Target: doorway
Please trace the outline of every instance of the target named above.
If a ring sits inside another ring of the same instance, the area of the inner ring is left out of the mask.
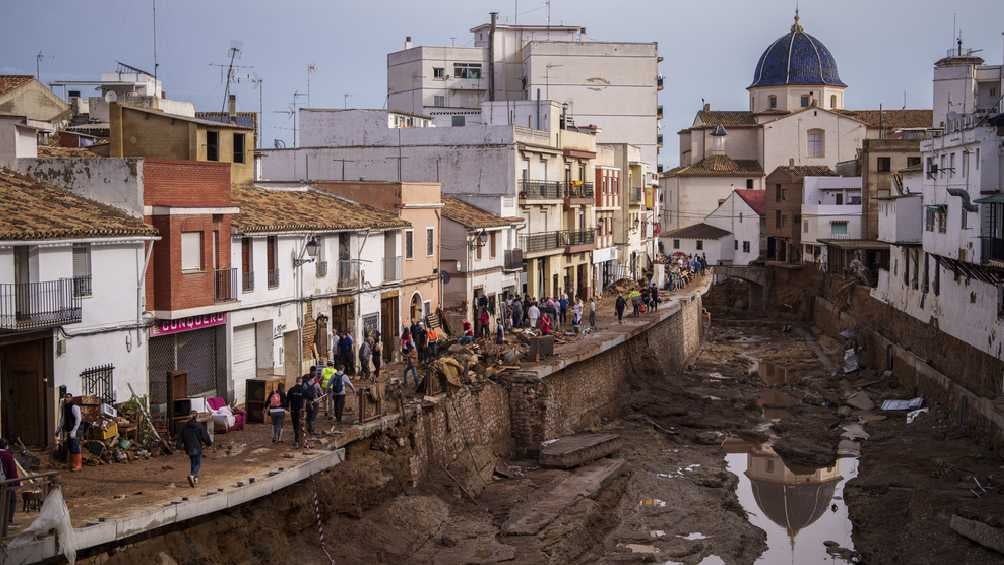
[[[422,298],[420,294],[416,292],[412,297],[410,304],[409,315],[409,322],[412,323],[421,320],[423,317]]]
[[[399,296],[381,298],[381,317],[380,326],[381,340],[383,347],[383,360],[388,363],[393,361],[394,353],[396,350],[396,338],[400,329],[399,311]]]
[[[12,442],[19,438],[29,447],[45,447],[53,433],[50,407],[53,392],[50,388],[51,361],[45,353],[51,350],[51,338],[31,340],[4,346],[0,350],[0,385],[2,389],[2,436]],[[76,395],[81,391],[69,390]]]
[[[284,351],[283,355],[284,363],[285,382],[288,389],[295,384],[295,379],[300,376],[301,368],[299,365],[299,360],[298,349],[299,345],[298,332],[294,331],[286,332],[283,336],[283,347]]]

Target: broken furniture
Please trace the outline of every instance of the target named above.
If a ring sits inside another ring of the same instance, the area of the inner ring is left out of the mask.
[[[248,423],[263,423],[267,421],[266,412],[268,409],[268,397],[277,389],[279,385],[285,382],[285,377],[273,377],[262,379],[247,379],[245,387],[246,393],[245,400],[246,418]]]

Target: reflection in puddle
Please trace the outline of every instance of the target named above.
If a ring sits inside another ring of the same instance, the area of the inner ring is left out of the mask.
[[[839,458],[834,466],[818,468],[793,468],[785,465],[781,458],[768,446],[734,446],[726,456],[727,469],[738,477],[737,495],[751,522],[766,532],[768,548],[756,562],[770,564],[795,564],[834,563],[834,558],[826,553],[823,541],[833,541],[848,549],[854,548],[851,539],[852,528],[843,499],[843,489],[846,481],[856,477],[858,461],[854,458]]]

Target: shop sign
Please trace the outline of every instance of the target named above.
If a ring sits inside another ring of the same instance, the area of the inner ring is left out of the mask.
[[[154,336],[166,335],[224,325],[227,320],[227,314],[224,312],[183,318],[175,320],[157,320],[156,324],[151,328],[151,335]]]

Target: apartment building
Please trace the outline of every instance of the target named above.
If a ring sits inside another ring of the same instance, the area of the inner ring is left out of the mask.
[[[765,196],[766,240],[767,246],[766,259],[779,264],[800,265],[803,258],[801,243],[803,229],[802,212],[805,191],[804,182],[807,177],[837,176],[834,171],[824,166],[799,166],[791,165],[777,168],[766,177],[767,192]]]
[[[659,73],[660,58],[656,42],[593,41],[582,26],[499,23],[496,13],[488,21],[472,28],[473,47],[415,46],[408,37],[403,49],[387,55],[387,97],[389,109],[431,116],[441,125],[462,125],[480,120],[481,103],[496,101],[554,101],[565,106],[577,125],[599,127],[601,143],[629,143],[639,148],[642,160],[655,172],[661,143],[659,125],[663,110],[657,99],[665,81]]]
[[[445,195],[456,197],[499,216],[521,216],[527,224],[518,246],[523,250],[527,276],[521,291],[536,296],[551,296],[566,291],[587,297],[592,290],[592,251],[594,247],[596,131],[567,125],[563,108],[555,102],[483,103],[481,125],[458,127],[402,127],[392,118],[400,113],[383,110],[300,110],[301,136],[306,148],[262,150],[263,179],[313,181],[346,178],[409,182],[439,182]]]
[[[865,219],[862,212],[862,177],[826,176],[807,176],[802,180],[801,231],[802,262],[816,265],[823,270],[828,263],[826,251],[828,242],[836,240],[848,241],[866,239]]]
[[[607,144],[599,144],[597,150],[595,193],[596,237],[596,247],[593,252],[594,276],[594,286],[599,292],[623,276],[625,271],[618,262],[619,250],[615,233],[615,226],[620,227],[618,216],[622,210],[622,202],[621,169],[616,166],[615,147]]]

